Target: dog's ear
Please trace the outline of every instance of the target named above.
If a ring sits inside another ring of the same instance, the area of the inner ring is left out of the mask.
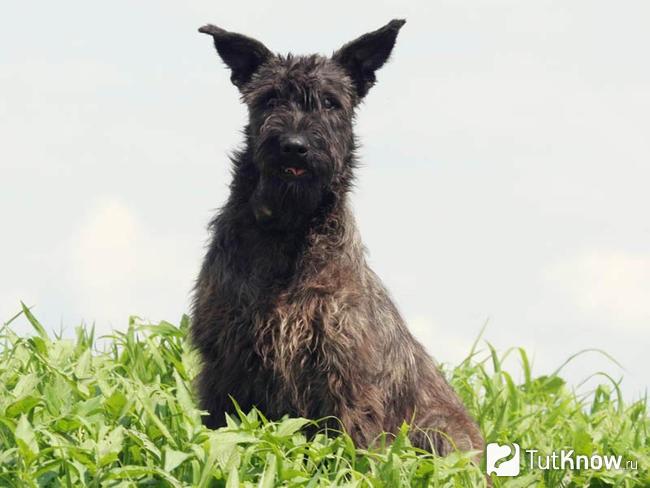
[[[199,32],[211,35],[213,37],[215,46],[218,53],[222,59],[231,70],[231,80],[239,89],[248,82],[260,66],[272,56],[272,52],[260,42],[256,40],[237,33],[230,32],[213,25],[209,24],[199,28]]]
[[[346,44],[332,55],[332,59],[343,67],[351,77],[360,98],[364,97],[368,91],[374,84],[376,80],[375,71],[382,67],[388,59],[394,46],[399,31],[406,21],[402,19],[394,19],[382,28],[364,35]]]

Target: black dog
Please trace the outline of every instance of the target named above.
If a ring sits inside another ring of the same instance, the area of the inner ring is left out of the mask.
[[[196,285],[193,310],[192,341],[201,353],[203,365],[198,384],[201,406],[210,413],[205,422],[212,427],[224,425],[224,413],[233,410],[230,395],[246,410],[255,406],[273,419],[287,414],[312,418],[336,416],[359,445],[368,445],[383,431],[396,432],[404,420],[416,426],[411,437],[414,444],[444,455],[452,449],[482,449],[481,433],[421,345],[412,337],[380,280],[367,265],[362,244],[347,201],[355,167],[354,110],[376,81],[375,73],[388,59],[404,20],[394,20],[379,30],[366,34],[342,47],[331,56],[277,56],[256,40],[208,24],[199,30],[212,36],[218,53],[232,71],[231,80],[239,89],[250,113],[243,149],[233,156],[233,177],[228,201],[210,225],[212,239]]]

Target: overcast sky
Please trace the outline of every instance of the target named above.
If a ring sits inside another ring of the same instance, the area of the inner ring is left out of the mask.
[[[565,371],[574,387],[597,370],[621,378],[628,399],[638,398],[650,384],[650,136],[650,2],[534,1],[307,2],[113,1],[5,2],[0,25],[0,218],[2,231],[0,261],[0,318],[7,320],[24,300],[50,329],[94,322],[101,333],[125,327],[129,314],[175,322],[188,310],[189,294],[203,255],[207,221],[226,198],[229,173],[227,154],[239,144],[246,113],[209,39],[195,30],[208,22],[261,39],[273,52],[330,53],[344,43],[395,18],[406,18],[390,63],[384,67],[358,116],[362,166],[353,202],[372,265],[386,283],[414,332],[438,360],[455,363],[464,356],[487,319],[485,338],[500,349],[524,345],[533,356],[536,373],[548,373],[581,348],[602,348],[621,361],[625,371],[594,352],[577,358]],[[16,329],[29,331],[23,321]]]

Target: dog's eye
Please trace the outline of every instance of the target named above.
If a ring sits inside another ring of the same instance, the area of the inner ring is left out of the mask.
[[[274,108],[278,106],[279,104],[279,99],[276,97],[270,97],[266,102],[267,109],[268,108]]]
[[[336,105],[334,101],[331,97],[325,97],[323,100],[322,104],[325,109],[329,110],[335,108]]]

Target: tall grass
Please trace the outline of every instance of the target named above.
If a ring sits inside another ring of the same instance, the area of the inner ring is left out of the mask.
[[[185,316],[178,327],[166,322],[153,325],[131,319],[125,332],[114,332],[98,349],[92,328],[78,327],[74,341],[50,335],[25,306],[22,311],[36,332],[30,337],[18,337],[7,323],[0,330],[0,486],[68,487],[87,486],[129,487],[133,486],[302,487],[348,486],[355,487],[485,486],[484,468],[471,464],[471,454],[458,453],[439,459],[412,447],[407,440],[407,426],[390,442],[381,438],[372,450],[356,448],[348,435],[328,436],[322,433],[307,439],[301,429],[317,421],[298,418],[269,421],[259,411],[240,412],[228,419],[228,427],[213,432],[203,427],[191,392],[191,381],[197,370],[197,359],[186,343],[188,320]],[[518,478],[493,478],[494,486],[522,487],[527,486],[650,486],[650,421],[646,400],[625,405],[617,383],[603,384],[587,396],[577,396],[557,373],[534,377],[526,352],[519,348],[500,354],[488,345],[485,353],[473,351],[465,362],[447,372],[451,382],[479,423],[488,441],[513,442],[545,452],[570,447],[578,453],[619,454],[638,463],[637,470],[587,470],[545,471],[524,469]],[[508,353],[517,355],[522,368],[515,372],[504,369],[503,362]]]

